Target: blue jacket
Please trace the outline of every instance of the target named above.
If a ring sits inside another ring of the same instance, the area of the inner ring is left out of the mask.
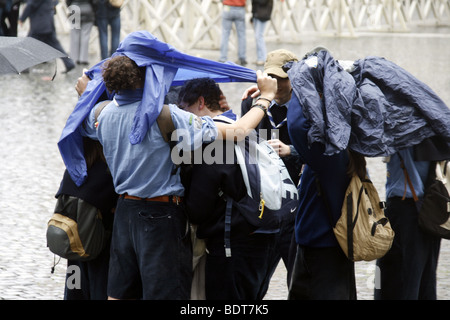
[[[346,173],[348,162],[348,155],[346,151],[341,151],[329,156],[324,154],[325,148],[324,144],[315,142],[310,145],[308,135],[311,128],[311,122],[305,116],[297,96],[293,94],[288,110],[288,127],[292,143],[305,164],[299,187],[299,196],[300,200],[296,218],[295,229],[296,242],[300,245],[314,247],[324,247],[337,246],[338,244],[333,232],[332,227],[340,216],[345,192],[350,180]],[[324,196],[319,196],[317,182],[319,180]],[[330,219],[330,213],[327,208],[325,200],[329,204],[333,222]]]

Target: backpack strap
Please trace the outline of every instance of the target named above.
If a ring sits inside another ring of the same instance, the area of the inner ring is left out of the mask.
[[[171,136],[174,131],[175,131],[175,127],[172,119],[170,111],[170,107],[167,105],[163,105],[163,107],[160,114],[157,118],[157,123],[161,132],[163,138],[166,142],[170,143],[171,141]]]
[[[353,232],[355,225],[360,213],[359,211],[361,200],[362,194],[366,191],[362,182],[361,181],[361,186],[359,191],[357,200],[355,217],[353,219],[353,212],[354,210],[353,205],[353,201],[352,197],[348,196],[345,200],[347,203],[347,242],[348,258],[353,261],[354,259],[354,244]],[[357,175],[354,176],[358,177]]]
[[[353,232],[352,232],[354,225],[354,221],[356,222],[357,216],[353,221],[353,204],[352,197],[348,197],[343,201],[347,201],[347,213],[346,211],[347,218],[347,242],[348,258],[353,261],[354,252],[353,243]],[[326,195],[322,187],[319,179],[317,174],[315,172],[315,178],[318,196],[322,198],[328,214],[333,233],[334,235],[334,229],[336,225],[333,219],[331,208]],[[362,193],[364,191],[364,187],[362,185],[358,196],[358,200],[357,209],[359,209],[359,205]]]
[[[95,111],[94,116],[94,123],[96,129],[98,126],[98,118],[103,109],[112,101],[110,100],[104,100],[106,101],[102,101]],[[83,122],[82,126],[85,127],[85,122]]]
[[[222,200],[226,202],[225,219],[224,237],[224,241],[225,253],[226,257],[231,257],[231,219],[233,203],[233,199],[229,196],[224,193],[222,189],[219,189],[218,195]]]
[[[402,200],[405,200],[407,190],[406,185],[408,184],[413,196],[414,201],[416,202],[419,200],[416,194],[408,173],[402,157],[400,154],[401,153],[397,153],[400,159],[400,164],[402,169],[405,177],[405,181],[404,196],[403,194]]]
[[[225,223],[224,241],[225,247],[225,253],[226,257],[231,257],[231,217],[233,201],[230,197],[226,196],[227,202],[226,202]]]
[[[98,118],[103,109],[112,101],[110,100],[106,100],[102,102],[101,103],[97,109],[95,111],[95,123],[99,122],[98,121]]]

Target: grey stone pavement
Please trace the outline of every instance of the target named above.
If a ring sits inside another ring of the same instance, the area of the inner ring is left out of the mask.
[[[46,224],[55,205],[54,194],[58,188],[64,167],[56,145],[66,120],[76,102],[77,97],[73,88],[77,78],[82,72],[81,66],[67,75],[60,73],[64,70],[61,61],[57,61],[58,73],[53,82],[46,80],[53,71],[52,66],[37,67],[28,75],[18,76],[14,75],[0,76],[0,86],[2,94],[0,98],[0,135],[2,139],[2,147],[0,151],[1,166],[0,193],[0,300],[62,300],[63,294],[66,261],[61,259],[53,274],[50,271],[55,259],[46,247],[45,238]],[[450,106],[450,27],[418,27],[410,33],[365,33],[356,38],[304,35],[299,43],[267,41],[268,51],[280,48],[290,49],[300,57],[313,48],[320,45],[328,48],[336,59],[355,60],[371,55],[382,56],[398,64],[427,84]],[[356,269],[358,300],[372,300],[375,269],[374,262],[357,262]],[[438,270],[438,300],[450,299],[450,243],[443,239]],[[280,263],[271,283],[266,299],[275,300],[285,300],[287,296],[286,273],[283,263]],[[381,197],[384,198],[385,169],[379,158],[369,159],[369,170]],[[221,86],[235,112],[239,114],[239,101],[244,89],[252,84],[221,84]],[[255,68],[256,55],[252,31],[248,29],[247,38],[248,67]],[[219,54],[218,50],[192,50],[191,54],[218,61]],[[64,45],[68,49],[68,35],[59,35]],[[236,51],[230,51],[229,60],[236,61]],[[98,61],[97,52],[92,53],[91,63]]]

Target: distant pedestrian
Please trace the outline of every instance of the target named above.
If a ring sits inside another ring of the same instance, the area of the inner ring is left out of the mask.
[[[119,45],[120,41],[121,20],[120,15],[120,8],[114,7],[110,4],[108,0],[96,0],[96,20],[99,34],[99,38],[101,55],[101,59],[103,60],[111,56],[115,52]],[[108,25],[110,28],[111,33],[110,36],[111,42],[108,48]]]
[[[0,0],[0,36],[10,36],[10,29],[6,23],[5,22],[5,21],[7,17],[10,23],[11,23],[10,17],[13,9],[13,0]],[[15,22],[17,26],[17,17]],[[16,25],[16,29],[17,31],[17,27]]]
[[[20,5],[26,1],[23,0],[13,0],[11,9],[9,12],[3,13],[2,21],[2,25],[4,29],[6,31],[5,35],[8,36],[16,37],[18,34],[18,21],[19,15]],[[6,26],[5,19],[7,19],[9,23],[7,27]]]
[[[252,22],[254,30],[257,57],[256,66],[263,66],[266,59],[266,47],[265,43],[264,34],[268,21],[270,21],[273,7],[273,0],[252,0]]]
[[[238,40],[238,63],[244,66],[247,64],[246,57],[246,24],[245,20],[246,6],[246,0],[223,0],[222,29],[222,34],[220,50],[220,62],[226,62],[228,59],[228,50],[229,38],[233,23],[235,24]]]
[[[94,7],[91,0],[66,0],[66,2],[69,7],[73,6],[78,9],[69,10],[76,16],[71,20],[70,41],[70,54],[72,59],[78,64],[85,65],[89,65],[89,44],[92,27],[94,26],[95,16]],[[79,16],[75,15],[79,12]]]
[[[29,36],[41,41],[60,51],[65,54],[65,52],[56,35],[56,31],[54,21],[55,7],[57,3],[52,0],[29,0],[20,17],[19,22],[21,25],[26,19],[30,18],[30,29],[28,35]],[[61,59],[66,67],[65,73],[66,73],[75,68],[75,64],[71,58],[66,57]]]

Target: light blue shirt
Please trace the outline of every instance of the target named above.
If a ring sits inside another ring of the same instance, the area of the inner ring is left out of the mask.
[[[178,172],[174,173],[175,166],[171,159],[171,150],[168,144],[163,138],[156,122],[151,126],[142,142],[134,145],[130,144],[129,136],[138,105],[142,97],[142,90],[127,91],[121,95],[116,95],[114,100],[105,107],[98,118],[98,125],[96,129],[95,120],[95,110],[98,106],[94,107],[86,121],[82,134],[94,139],[98,139],[103,146],[103,151],[112,175],[116,192],[120,194],[127,194],[143,198],[148,198],[165,195],[171,195],[184,196],[184,190]],[[210,117],[204,117],[200,118],[173,105],[169,105],[173,122],[177,130],[183,137],[183,143],[178,143],[176,147],[192,150],[203,142],[210,142],[215,140],[218,134],[217,128]]]
[[[394,154],[390,158],[389,162],[387,164],[386,196],[386,198],[393,197],[402,197],[405,193],[405,181],[406,183],[406,198],[413,198],[411,190],[406,180],[398,154]],[[424,196],[424,184],[426,181],[430,163],[426,161],[414,161],[413,157],[412,148],[399,151],[402,157],[416,195],[420,198]]]

